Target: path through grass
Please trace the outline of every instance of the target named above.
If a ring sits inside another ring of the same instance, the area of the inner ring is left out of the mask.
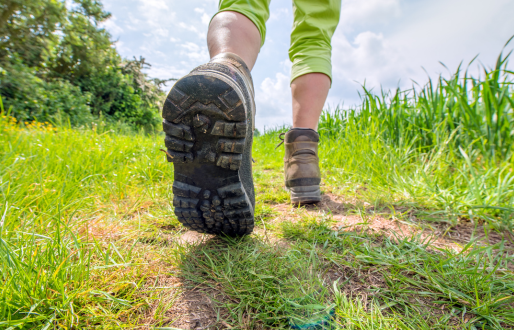
[[[190,328],[211,326],[254,329],[286,326],[294,315],[305,316],[296,304],[309,297],[308,306],[336,307],[335,324],[355,329],[382,328],[484,328],[499,329],[514,326],[513,300],[512,245],[497,233],[490,233],[494,244],[488,244],[487,237],[480,240],[450,240],[451,230],[448,226],[447,240],[439,245],[430,243],[430,233],[443,233],[442,229],[414,217],[420,206],[383,198],[379,203],[365,193],[339,194],[345,187],[331,184],[333,177],[325,167],[325,201],[316,208],[296,209],[288,204],[288,197],[281,184],[280,151],[264,153],[273,138],[267,135],[257,139],[255,175],[258,193],[257,227],[255,235],[242,239],[206,238],[192,245],[182,238],[184,231],[173,216],[170,189],[172,170],[159,151],[161,137],[128,136],[106,131],[39,128],[20,128],[2,122],[1,173],[2,211],[0,254],[2,266],[1,300],[1,327],[16,326],[23,328],[118,328],[148,328],[152,326]],[[406,224],[411,231],[400,235],[373,227],[377,218],[383,223]],[[475,222],[477,238],[483,237],[484,227]],[[474,232],[470,222],[467,231]]]
[[[4,116],[0,121],[0,329],[107,329],[120,328],[143,329],[201,329],[210,328],[261,329],[289,327],[291,322],[328,318],[333,328],[356,329],[501,329],[514,328],[513,155],[507,145],[498,146],[497,153],[465,141],[473,127],[461,122],[457,130],[441,131],[439,122],[420,140],[412,132],[429,129],[408,122],[419,105],[432,97],[396,104],[410,114],[393,119],[405,133],[405,139],[395,140],[383,115],[391,103],[371,107],[368,112],[326,114],[320,127],[322,132],[323,202],[314,207],[293,208],[282,183],[282,149],[274,150],[278,131],[270,131],[256,139],[254,149],[254,174],[257,188],[256,229],[253,235],[239,240],[187,234],[173,215],[171,184],[174,169],[164,161],[161,136],[123,134],[99,125],[81,129],[57,128],[42,124],[17,125]],[[494,100],[489,107],[503,107],[494,119],[512,128],[512,89],[507,76],[499,86],[485,80],[481,87],[493,86]],[[457,98],[448,88],[437,97]]]

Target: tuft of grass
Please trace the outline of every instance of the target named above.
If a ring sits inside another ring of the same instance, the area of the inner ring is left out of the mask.
[[[372,127],[385,143],[397,147],[411,147],[422,152],[436,148],[445,143],[451,145],[451,150],[458,154],[460,148],[466,150],[475,150],[484,158],[490,161],[504,160],[512,158],[512,148],[514,141],[512,130],[514,123],[514,91],[513,84],[514,73],[508,69],[508,61],[510,53],[505,57],[501,52],[493,69],[483,68],[482,76],[477,78],[468,75],[467,70],[463,71],[460,65],[450,78],[446,79],[440,76],[437,82],[431,80],[424,86],[414,86],[411,90],[403,91],[399,89],[392,92],[382,91],[380,95],[375,94],[364,86],[362,105],[357,109],[342,110],[338,109],[334,112],[324,112],[319,125],[319,131],[328,136],[338,136],[345,133],[345,127],[355,125],[362,129]]]
[[[168,224],[178,224],[171,211],[169,204],[171,191],[168,186],[172,172],[159,151],[160,137],[139,134],[119,135],[112,130],[92,129],[73,129],[35,123],[23,125],[5,116],[0,119],[0,185],[0,307],[0,325],[24,328],[49,327],[60,322],[67,327],[81,327],[97,323],[109,324],[122,313],[134,307],[133,292],[117,289],[120,283],[110,283],[106,271],[123,269],[131,264],[130,251],[121,251],[115,242],[97,241],[102,237],[119,234],[108,229],[134,222],[134,217],[151,207],[155,216],[165,216]],[[97,275],[103,272],[105,276],[99,281]]]
[[[373,304],[379,313],[388,312],[382,316],[386,318],[392,315],[402,315],[403,322],[393,321],[394,328],[419,328],[423,329],[436,328],[476,328],[501,329],[514,326],[514,274],[512,270],[514,259],[502,242],[494,246],[478,246],[476,241],[471,241],[459,251],[432,247],[430,239],[423,240],[418,236],[402,238],[398,236],[391,238],[363,233],[348,232],[331,228],[330,219],[311,219],[304,222],[280,224],[282,236],[302,247],[309,249],[315,246],[322,246],[319,256],[347,275],[346,282],[356,277],[358,282],[366,278],[370,271],[377,274],[381,280],[371,284],[372,289],[367,292],[373,296]],[[355,303],[349,305],[344,293],[338,293],[335,289],[336,297],[340,295],[341,303],[353,311],[363,308]],[[364,327],[363,321],[370,321],[366,318],[353,324],[352,317],[347,315],[343,324]],[[359,284],[346,289],[350,292]],[[339,312],[346,316],[344,311]]]
[[[219,306],[228,309],[228,315],[223,316],[234,326],[239,326],[243,324],[248,328],[260,327],[273,328],[282,328],[288,325],[289,321],[297,318],[303,321],[310,316],[302,315],[298,309],[303,305],[312,306],[317,305],[322,310],[330,306],[329,293],[323,275],[325,266],[320,260],[315,249],[308,251],[303,250],[287,249],[279,245],[269,244],[256,237],[238,239],[215,239],[203,245],[191,247],[188,251],[181,256],[183,275],[190,281],[208,286],[223,293],[222,297],[218,301]],[[244,315],[252,315],[251,319],[244,319]]]

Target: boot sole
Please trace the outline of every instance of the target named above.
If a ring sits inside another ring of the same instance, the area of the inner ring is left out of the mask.
[[[321,201],[321,193],[319,185],[315,185],[311,186],[304,186],[290,187],[288,188],[290,192],[291,203],[296,204],[310,204],[317,203]]]
[[[254,209],[251,201],[254,197],[250,167],[250,184],[245,185],[253,191],[245,191],[242,176],[248,181],[248,164],[251,150],[252,134],[251,130],[253,118],[245,107],[243,93],[229,78],[215,71],[201,71],[192,73],[176,82],[168,95],[163,108],[163,129],[166,135],[167,160],[174,163],[173,203],[175,215],[184,226],[201,233],[220,234],[235,236],[250,234],[254,226]]]

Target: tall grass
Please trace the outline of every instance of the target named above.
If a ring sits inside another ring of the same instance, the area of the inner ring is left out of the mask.
[[[431,80],[423,87],[407,91],[383,92],[379,96],[364,88],[362,107],[353,109],[329,111],[323,113],[318,129],[322,137],[321,158],[325,169],[340,174],[327,181],[335,185],[350,181],[375,192],[381,199],[411,202],[418,206],[438,209],[442,212],[432,212],[438,219],[481,218],[512,232],[514,212],[514,91],[513,84],[514,72],[507,70],[508,58],[500,55],[494,69],[483,68],[483,75],[478,78],[471,77],[459,67],[454,75],[447,79],[440,77],[436,84]]]
[[[165,162],[159,148],[161,137],[141,134],[120,134],[100,125],[93,125],[93,128],[75,129],[36,123],[16,123],[11,117],[1,116],[0,121],[0,281],[0,328],[12,326],[23,328],[47,328],[63,321],[62,326],[81,328],[96,322],[108,322],[95,314],[102,315],[110,309],[130,308],[130,305],[102,290],[106,283],[101,281],[92,282],[92,276],[104,267],[118,267],[125,262],[113,242],[107,246],[97,243],[94,235],[89,235],[92,224],[104,217],[115,216],[116,221],[123,221],[127,211],[122,208],[128,199],[131,203],[130,207],[137,208],[144,199],[161,203],[167,218],[172,214],[168,207],[169,194],[168,183],[172,168]]]
[[[507,68],[509,55],[505,57],[500,53],[494,69],[489,70],[483,66],[483,76],[479,78],[469,76],[467,70],[463,73],[460,66],[450,78],[446,79],[441,76],[435,84],[430,78],[425,86],[419,88],[413,87],[409,92],[397,89],[394,93],[382,91],[381,95],[376,95],[364,87],[364,92],[362,106],[357,109],[342,110],[337,108],[335,112],[324,112],[319,125],[319,131],[326,136],[332,137],[345,132],[345,127],[354,125],[363,130],[371,126],[386,144],[400,147],[408,145],[421,151],[428,151],[439,146],[443,143],[449,143],[454,151],[461,154],[460,149],[476,151],[486,160],[494,161],[511,159],[514,142],[514,90],[513,83],[514,73]]]

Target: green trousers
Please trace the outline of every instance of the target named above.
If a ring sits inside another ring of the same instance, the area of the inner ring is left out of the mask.
[[[341,7],[341,0],[293,0],[293,7],[294,21],[291,36],[291,42],[289,52],[289,57],[292,63],[291,82],[296,78],[307,73],[324,73],[332,79],[331,52],[331,39],[339,22]],[[232,11],[240,13],[249,18],[257,27],[261,36],[261,47],[264,43],[266,34],[265,24],[270,15],[269,8],[270,0],[219,0],[219,12],[226,11]]]

